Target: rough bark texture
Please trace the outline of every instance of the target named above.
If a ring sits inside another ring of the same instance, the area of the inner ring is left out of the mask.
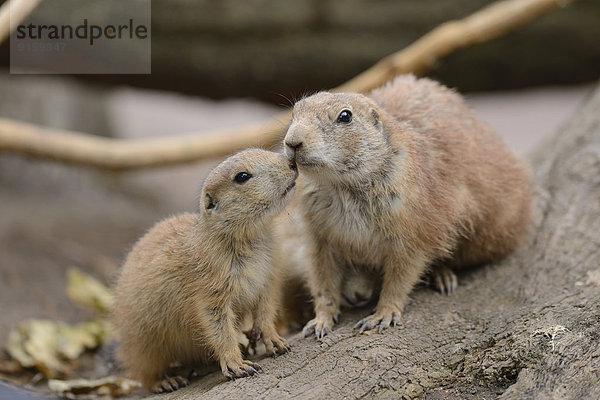
[[[600,232],[600,87],[587,103],[558,134],[540,145],[531,158],[536,173],[537,199],[534,234],[521,250],[499,263],[463,273],[459,277],[459,290],[449,298],[424,287],[417,288],[405,310],[402,325],[385,333],[356,336],[351,329],[352,323],[370,311],[366,309],[345,313],[333,334],[318,342],[313,338],[292,338],[293,352],[276,358],[261,360],[264,374],[227,383],[218,372],[197,380],[189,387],[161,398],[166,399],[227,398],[400,398],[499,398],[506,399],[539,398],[600,398]]]

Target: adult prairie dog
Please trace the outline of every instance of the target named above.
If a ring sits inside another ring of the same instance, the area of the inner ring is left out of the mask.
[[[179,215],[160,222],[138,241],[126,259],[115,289],[114,323],[118,329],[122,343],[118,356],[130,376],[141,381],[145,387],[156,392],[171,391],[188,384],[184,377],[166,377],[170,363],[177,362],[188,365],[218,361],[224,375],[231,379],[255,374],[260,367],[250,361],[244,360],[238,345],[239,325],[243,316],[250,312],[268,353],[288,351],[288,344],[276,331],[275,322],[280,300],[280,272],[271,265],[272,225],[275,216],[283,210],[294,189],[297,171],[284,155],[252,148],[232,156],[216,167],[208,176],[202,190],[199,213]]]
[[[379,300],[374,314],[356,323],[361,332],[377,327],[381,330],[397,323],[409,293],[427,268],[434,268],[440,289],[453,290],[456,278],[449,268],[475,265],[501,258],[517,246],[530,226],[532,198],[527,167],[487,125],[479,120],[456,93],[431,80],[404,75],[368,94],[321,92],[298,101],[293,108],[293,117],[284,140],[286,156],[297,163],[303,183],[298,189],[299,203],[312,239],[310,281],[316,316],[304,327],[305,334],[315,331],[318,339],[331,330],[340,310],[342,273],[345,268],[364,268],[381,272],[383,280]]]

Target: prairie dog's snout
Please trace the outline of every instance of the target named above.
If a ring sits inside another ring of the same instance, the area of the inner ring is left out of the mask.
[[[286,155],[295,165],[296,161],[295,159],[299,150],[300,150],[303,144],[305,138],[301,128],[297,127],[299,126],[292,125],[288,131],[284,139],[285,148],[284,151]]]

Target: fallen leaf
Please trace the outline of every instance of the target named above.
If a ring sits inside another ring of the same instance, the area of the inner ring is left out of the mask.
[[[58,341],[58,353],[68,359],[73,360],[77,359],[84,351],[94,349],[100,346],[106,339],[108,335],[106,322],[102,320],[94,320],[96,321],[85,322],[74,326],[63,324],[59,324]]]
[[[106,285],[89,275],[72,266],[67,273],[67,293],[70,299],[75,303],[81,306],[103,313],[107,313],[111,309],[113,302],[113,295],[110,289]]]
[[[10,332],[6,345],[6,349],[10,356],[25,368],[35,368],[47,377],[52,378],[69,375],[71,368],[71,360],[77,359],[84,351],[97,348],[106,340],[109,329],[106,322],[102,320],[81,323],[73,326],[65,323],[48,320],[32,319],[23,322]]]
[[[94,399],[110,397],[117,397],[129,394],[137,388],[142,387],[139,382],[120,377],[112,376],[102,378],[93,380],[84,379],[66,380],[58,380],[52,379],[48,381],[48,386],[51,391],[61,397],[69,399]]]

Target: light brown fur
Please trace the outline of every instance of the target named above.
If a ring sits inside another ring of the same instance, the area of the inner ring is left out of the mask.
[[[313,310],[309,286],[309,276],[312,260],[310,249],[310,233],[305,224],[299,205],[299,198],[296,194],[283,213],[276,217],[275,230],[274,263],[283,273],[283,291],[284,295],[282,299],[283,309],[279,323],[280,331],[288,332],[299,329],[312,318]],[[353,268],[345,271],[342,280],[341,308],[347,308],[362,307],[372,301],[376,293],[378,278],[371,270],[362,268]],[[302,186],[302,176],[297,179],[297,186]]]
[[[485,123],[478,120],[457,94],[433,81],[404,75],[367,95],[344,93],[335,94],[322,92],[299,101],[294,107],[292,121],[284,140],[286,154],[297,162],[304,184],[298,189],[304,218],[312,239],[313,262],[310,271],[310,285],[315,301],[316,318],[305,326],[305,334],[314,330],[318,338],[330,331],[339,313],[344,268],[363,268],[382,272],[383,280],[376,312],[358,323],[361,332],[378,326],[380,330],[397,323],[409,293],[427,268],[439,267],[438,277],[449,277],[447,267],[470,266],[498,259],[514,249],[520,242],[530,225],[532,201],[528,168]],[[337,120],[342,110],[350,110],[353,118],[348,124]]]
[[[118,356],[130,376],[141,381],[145,387],[158,392],[174,390],[187,383],[181,378],[163,380],[171,363],[177,362],[189,365],[218,361],[224,375],[230,378],[246,376],[256,373],[257,365],[242,358],[238,340],[243,317],[248,313],[252,314],[255,329],[259,330],[268,353],[285,352],[289,347],[276,331],[275,322],[279,306],[281,283],[281,272],[272,266],[272,225],[274,217],[282,210],[290,197],[297,172],[283,155],[255,149],[236,154],[223,162],[210,173],[203,187],[199,213],[179,215],[160,222],[138,241],[126,259],[115,290],[114,320],[122,341]],[[253,177],[241,184],[233,181],[239,172],[249,172]]]

